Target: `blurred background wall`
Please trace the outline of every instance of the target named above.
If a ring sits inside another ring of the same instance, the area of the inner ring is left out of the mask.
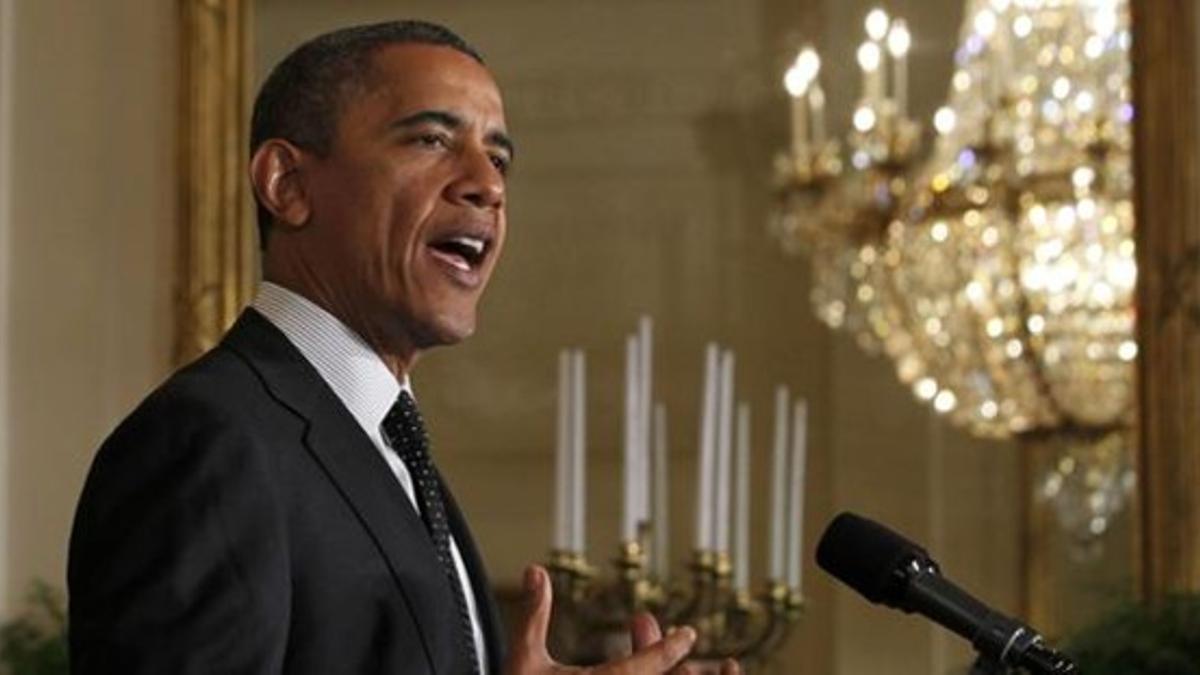
[[[637,2],[509,0],[487,2],[258,0],[255,7],[255,69],[259,77],[293,45],[320,31],[354,22],[408,15],[446,22],[483,50],[504,91],[519,160],[509,188],[511,239],[483,310],[479,335],[460,347],[431,354],[414,376],[443,466],[468,514],[498,586],[513,588],[525,563],[544,557],[550,537],[556,353],[568,344],[588,350],[590,443],[589,548],[597,564],[613,557],[618,531],[622,338],[643,312],[656,319],[656,391],[669,408],[672,469],[673,554],[681,561],[690,553],[695,450],[703,344],[716,339],[738,351],[738,392],[754,409],[755,485],[765,498],[771,391],[780,382],[809,399],[811,427],[806,561],[826,520],[844,508],[879,517],[928,545],[955,578],[1010,613],[1019,610],[1019,461],[1014,447],[975,441],[933,419],[896,381],[888,362],[864,356],[845,336],[831,334],[811,316],[804,261],[785,257],[766,233],[771,156],[788,138],[780,74],[802,39],[823,49],[832,119],[843,119],[859,87],[853,55],[869,3],[862,0],[648,0]],[[1,564],[4,609],[11,610],[35,576],[62,585],[70,516],[91,454],[115,423],[170,370],[174,260],[177,46],[175,4],[156,0],[0,0],[0,473],[0,526],[7,542]],[[965,648],[919,619],[883,612],[833,584],[809,564],[804,573],[809,606],[785,660],[803,673],[945,673],[968,662]],[[944,96],[963,3],[957,0],[887,2],[914,27],[913,105],[924,120]],[[755,579],[765,566],[766,544],[760,536],[753,547]],[[766,533],[766,502],[754,504],[756,527]]]
[[[6,168],[0,203],[0,273],[3,279],[0,345],[3,366],[0,423],[4,477],[0,510],[6,531],[3,603],[12,610],[35,577],[63,586],[66,539],[74,506],[90,457],[100,441],[129,409],[170,371],[175,214],[175,85],[177,77],[174,6],[171,2],[54,0],[34,2],[6,0],[1,31],[0,72],[5,73],[0,115],[0,149]]]
[[[9,172],[11,153],[3,150],[11,146],[11,102],[13,27],[13,0],[0,0],[0,334],[3,338],[4,348],[0,348],[0,503],[7,503],[7,467],[9,455],[8,432],[8,352],[7,348],[9,295],[8,282],[10,263],[9,231],[10,227],[10,181]],[[0,594],[0,610],[8,610],[7,595],[8,562],[6,556],[0,562],[0,587],[6,590]],[[7,508],[0,517],[0,538],[8,543]]]

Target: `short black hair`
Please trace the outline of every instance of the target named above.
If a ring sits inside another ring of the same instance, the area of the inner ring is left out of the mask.
[[[456,33],[441,25],[417,20],[401,20],[345,28],[317,36],[300,45],[275,66],[259,90],[253,108],[250,133],[250,156],[265,142],[273,138],[284,139],[321,157],[329,152],[341,111],[348,100],[369,87],[375,52],[384,46],[411,43],[445,46],[464,53],[483,65],[481,55]],[[260,246],[266,248],[273,216],[256,198]]]

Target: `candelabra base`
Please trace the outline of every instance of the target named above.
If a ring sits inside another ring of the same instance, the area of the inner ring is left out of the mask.
[[[803,604],[799,591],[770,580],[756,597],[747,589],[733,588],[731,563],[725,553],[698,550],[689,566],[690,579],[687,583],[658,578],[647,570],[645,553],[637,542],[624,542],[613,562],[615,574],[602,578],[580,553],[555,551],[547,561],[557,598],[552,616],[550,643],[551,653],[562,662],[577,665],[596,665],[631,652],[629,625],[634,614],[644,611],[653,615],[665,631],[675,626],[690,625],[698,632],[693,654],[698,665],[707,664],[719,673],[719,664],[727,658],[737,659],[747,671],[765,672],[772,656],[785,642],[792,626],[801,616]]]

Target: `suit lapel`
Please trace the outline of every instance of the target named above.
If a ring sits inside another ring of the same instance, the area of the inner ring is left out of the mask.
[[[253,310],[246,310],[227,336],[224,343],[241,355],[258,371],[277,400],[308,421],[304,443],[354,512],[382,554],[419,631],[429,660],[436,670],[448,655],[457,655],[454,632],[444,627],[456,625],[453,595],[424,524],[373,443],[312,366],[270,322]]]

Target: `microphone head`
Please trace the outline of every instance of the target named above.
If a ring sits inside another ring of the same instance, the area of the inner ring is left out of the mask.
[[[849,512],[842,512],[830,523],[821,538],[816,551],[817,564],[828,573],[857,591],[872,602],[899,607],[906,584],[906,578],[902,571],[913,559],[930,563],[930,558],[924,549],[881,524]]]

